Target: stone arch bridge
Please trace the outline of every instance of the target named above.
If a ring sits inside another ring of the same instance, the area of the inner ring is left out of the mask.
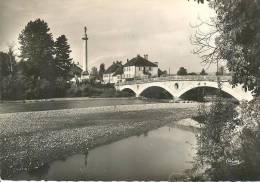
[[[159,77],[139,80],[129,81],[124,82],[116,84],[115,87],[116,89],[121,91],[127,89],[131,89],[135,94],[137,98],[147,89],[153,87],[159,87],[167,91],[175,98],[180,98],[182,95],[190,90],[201,87],[205,87],[218,88],[218,80],[220,81],[222,86],[222,90],[235,98],[239,101],[245,100],[249,101],[253,99],[252,93],[248,91],[247,92],[243,89],[241,85],[235,86],[237,87],[232,87],[231,83],[232,77],[230,76],[212,76],[192,75],[185,76],[177,76]]]

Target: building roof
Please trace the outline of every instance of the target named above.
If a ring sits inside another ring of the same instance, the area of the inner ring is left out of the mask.
[[[75,75],[80,76],[83,70],[82,69],[79,64],[77,64],[73,63],[71,68],[70,71],[71,75],[75,76],[73,75],[77,74]]]
[[[121,75],[125,72],[123,70],[123,65],[121,65],[121,66],[117,68],[113,75],[114,76]]]
[[[116,72],[118,68],[122,67],[123,66],[122,63],[117,61],[118,62],[113,62],[113,64],[105,70],[104,74],[111,74]]]
[[[138,56],[133,58],[125,64],[124,63],[124,67],[131,66],[145,66],[154,67],[158,67],[158,65],[152,62],[151,62],[144,58],[139,55],[136,55]]]
[[[84,71],[83,70],[82,75],[90,75],[88,71]]]

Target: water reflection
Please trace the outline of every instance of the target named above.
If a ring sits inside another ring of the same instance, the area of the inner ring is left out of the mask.
[[[168,125],[153,131],[147,132],[138,137],[136,136],[131,137],[103,146],[94,149],[80,154],[76,154],[68,157],[63,161],[59,160],[53,162],[43,168],[16,176],[12,179],[22,179],[29,180],[33,179],[56,180],[168,180],[168,178],[171,174],[182,173],[185,169],[189,169],[191,166],[191,162],[195,152],[191,146],[195,145],[196,139],[194,133],[177,128],[173,125]]]
[[[84,160],[85,158],[84,162],[85,160],[85,166],[87,166],[88,153],[88,152],[89,151],[85,152],[84,157],[85,155]]]
[[[147,137],[149,132],[150,131],[145,131],[143,135],[145,136],[143,137]]]
[[[40,179],[45,176],[48,172],[50,168],[50,165],[49,164],[45,164],[45,165],[39,168],[40,169],[35,169],[28,172],[29,175],[34,176],[38,179]]]

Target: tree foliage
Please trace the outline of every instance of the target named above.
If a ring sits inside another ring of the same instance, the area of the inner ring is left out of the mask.
[[[193,0],[199,4],[199,3],[203,3],[202,4],[206,1],[210,1],[208,0]],[[190,0],[188,0],[188,1],[189,1]]]
[[[197,136],[197,154],[195,162],[194,171],[204,169],[203,173],[204,179],[211,180],[259,180],[260,178],[259,172],[260,162],[260,136],[259,132],[260,122],[260,117],[259,112],[260,106],[258,102],[247,103],[245,102],[241,104],[241,110],[236,110],[234,105],[218,96],[208,109],[203,103],[198,109],[201,123],[203,123],[201,128]]]
[[[203,68],[201,72],[200,71],[200,75],[207,75],[207,74],[204,68]]]
[[[234,118],[236,118],[237,114],[235,110],[233,105],[228,102],[225,102],[221,97],[217,97],[216,101],[212,103],[211,107],[208,109],[205,107],[200,107],[199,113],[203,119],[201,122],[204,124],[199,133],[197,137],[198,145],[197,157],[197,161],[199,166],[207,166],[206,173],[210,179],[217,180],[223,180],[230,176],[230,172],[229,165],[230,158],[229,151],[230,147],[229,143],[231,139],[230,136],[225,133],[228,129],[234,128],[237,122]]]
[[[11,100],[22,99],[35,99],[55,97],[64,97],[69,86],[67,82],[74,71],[71,70],[72,60],[69,55],[71,51],[65,35],[62,35],[54,42],[47,23],[40,19],[29,22],[21,32],[18,39],[20,44],[20,61],[16,62],[14,53],[12,47],[9,47],[8,53],[0,52],[0,68],[1,94],[0,92],[1,99]]]
[[[10,64],[10,59],[8,54],[3,52],[0,52],[0,74],[1,78],[0,79],[1,79],[6,76],[7,76],[11,73]]]
[[[91,70],[90,75],[96,77],[97,79],[99,75],[98,70],[95,66],[91,68]]]
[[[33,76],[36,79],[40,78],[49,80],[53,80],[54,76],[54,69],[55,67],[53,59],[54,49],[54,43],[53,38],[47,23],[41,19],[37,19],[37,20],[29,22],[22,31],[19,36],[20,50],[21,54],[20,57],[27,63],[28,67],[28,74]]]
[[[177,75],[187,75],[188,73],[186,68],[182,67],[181,66],[177,72]]]
[[[243,84],[246,89],[251,90],[255,90],[256,82],[256,76],[258,73],[260,64],[260,60],[258,55],[260,54],[260,43],[259,45],[260,37],[260,21],[259,23],[260,15],[260,6],[259,1],[251,0],[242,0],[236,1],[234,0],[230,1],[216,0],[210,4],[217,12],[217,20],[216,24],[219,25],[218,32],[219,30],[220,35],[217,40],[216,44],[219,49],[219,54],[223,59],[227,60],[227,66],[234,74],[234,84],[240,83]]]
[[[224,0],[211,0],[208,5],[216,11],[216,17],[211,18],[211,22],[202,22],[201,24],[210,26],[210,32],[204,33],[199,30],[196,32],[192,39],[193,43],[196,47],[194,52],[200,55],[204,62],[211,63],[224,60],[227,64],[227,68],[233,73],[233,85],[242,84],[246,90],[251,90],[255,92],[257,91],[256,86],[256,78],[259,73],[260,59],[259,60],[260,46],[260,20],[260,2],[257,0],[232,0],[228,1]]]
[[[61,77],[66,80],[69,80],[72,76],[70,73],[72,66],[72,60],[70,57],[70,51],[71,53],[70,47],[68,43],[68,41],[65,35],[60,35],[55,42],[54,46],[55,50],[55,58],[56,74],[59,77]]]
[[[105,64],[103,63],[101,63],[99,68],[98,75],[99,73],[99,77],[102,81],[103,79],[103,75],[105,71]]]
[[[99,74],[98,72],[99,76],[99,79],[102,80],[103,80],[103,75],[105,71],[105,64],[103,63],[101,63],[99,69]]]
[[[224,75],[225,74],[225,70],[224,66],[220,66],[216,74],[219,75]]]

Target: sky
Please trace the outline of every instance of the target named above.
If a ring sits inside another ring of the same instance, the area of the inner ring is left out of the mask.
[[[82,45],[83,27],[87,26],[88,30],[87,33],[89,38],[88,43],[88,65],[90,69],[93,66],[99,67],[100,63],[104,63],[106,68],[111,65],[113,61],[121,61],[124,63],[138,54],[142,56],[148,54],[148,60],[155,62],[159,62],[159,67],[164,70],[171,70],[171,73],[175,73],[182,66],[188,69],[189,72],[200,72],[204,66],[198,56],[192,54],[193,46],[190,42],[190,37],[196,30],[190,26],[198,23],[198,17],[206,21],[215,13],[205,4],[197,4],[196,2],[185,0],[41,0],[0,0],[0,51],[6,51],[9,44],[15,44],[16,53],[19,54],[18,47],[18,38],[19,34],[30,20],[34,20],[40,18],[47,22],[53,35],[54,39],[63,34],[67,37],[72,51],[71,56],[75,62],[82,63]],[[216,68],[213,64],[207,71],[214,71]]]

